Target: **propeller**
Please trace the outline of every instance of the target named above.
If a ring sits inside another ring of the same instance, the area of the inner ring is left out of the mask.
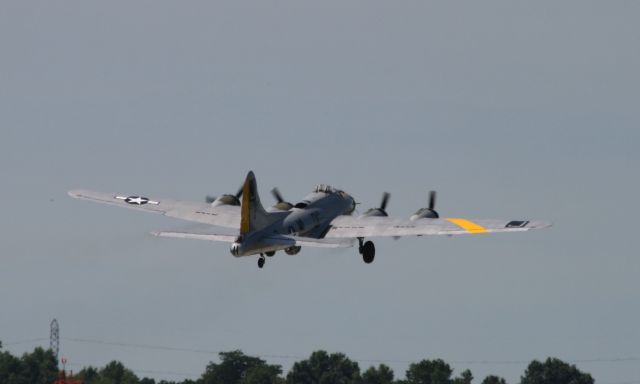
[[[280,203],[285,202],[278,188],[276,187],[272,189],[271,192],[273,196],[279,204]]]
[[[386,192],[384,192],[382,196],[382,199],[379,207],[377,208],[372,208],[368,210],[364,213],[364,216],[388,216],[386,209],[390,197],[390,193]]]
[[[379,208],[381,211],[385,211],[390,197],[390,193],[386,192],[384,192],[382,198],[381,203]]]
[[[413,220],[427,218],[436,219],[434,218],[439,218],[439,214],[435,209],[436,195],[436,191],[432,190],[429,193],[429,203],[428,208],[422,208],[417,211],[414,215],[412,215],[410,219]]]
[[[277,202],[273,207],[279,210],[286,211],[290,210],[294,206],[292,204],[284,200],[278,188],[276,187],[271,190],[271,193]]]
[[[436,191],[432,190],[429,193],[429,209],[433,211],[434,211],[436,198]]]
[[[240,198],[243,193],[243,184],[238,190],[235,195],[228,194],[224,194],[220,199],[222,204],[233,205],[240,205]],[[209,195],[205,195],[205,202],[212,205],[215,201],[219,199],[215,196]]]

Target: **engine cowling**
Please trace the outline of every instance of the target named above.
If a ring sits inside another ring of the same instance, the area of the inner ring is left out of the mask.
[[[277,202],[276,204],[272,206],[272,208],[278,210],[283,211],[287,211],[291,210],[294,206],[289,202],[284,200],[278,188],[276,187],[271,190],[272,195],[273,195]]]
[[[435,205],[436,191],[430,191],[429,196],[429,206],[426,208],[421,208],[414,214],[410,218],[410,220],[424,219],[426,218],[431,219],[435,219],[439,218],[439,214],[435,209]]]
[[[211,204],[213,206],[227,205],[236,206],[240,206],[240,201],[238,197],[234,195],[229,194],[225,194],[212,201]]]
[[[379,207],[375,208],[371,208],[366,211],[362,216],[369,217],[373,217],[377,216],[380,217],[384,217],[388,216],[386,209],[390,195],[388,192],[384,192],[382,198],[381,202]]]
[[[434,210],[427,208],[422,208],[419,210],[414,214],[410,217],[410,220],[414,220],[426,218],[430,218],[432,219],[439,218],[439,214]]]
[[[287,255],[291,255],[291,256],[295,255],[299,253],[301,249],[301,246],[294,246],[287,248],[284,250]]]

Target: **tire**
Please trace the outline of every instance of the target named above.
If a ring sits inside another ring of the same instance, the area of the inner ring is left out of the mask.
[[[365,242],[362,248],[362,253],[363,261],[367,264],[369,264],[373,262],[375,257],[375,247],[373,242],[369,241]]]

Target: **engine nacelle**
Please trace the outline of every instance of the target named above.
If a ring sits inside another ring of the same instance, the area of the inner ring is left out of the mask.
[[[211,204],[212,206],[229,205],[236,206],[240,206],[240,201],[238,197],[234,195],[229,194],[225,194],[214,200]]]
[[[435,219],[439,218],[439,214],[435,209],[436,191],[429,191],[429,204],[427,208],[422,208],[418,210],[415,214],[410,217],[410,220],[425,219]]]
[[[364,214],[361,215],[364,217],[387,217],[388,215],[385,211],[379,208],[370,208],[372,209],[368,209]]]
[[[426,218],[434,219],[439,218],[439,214],[434,210],[429,208],[423,208],[419,210],[416,213],[410,217],[410,220],[414,220]]]
[[[301,246],[294,246],[287,248],[284,250],[287,255],[295,255],[299,253],[301,249]]]
[[[293,204],[290,203],[285,201],[281,201],[272,206],[272,208],[277,210],[284,211],[288,211],[292,209],[293,208]]]

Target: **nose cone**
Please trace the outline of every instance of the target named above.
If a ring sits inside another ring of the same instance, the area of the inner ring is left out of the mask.
[[[345,214],[350,214],[354,211],[356,207],[356,203],[354,199],[350,196],[348,196],[349,205],[345,212]]]

